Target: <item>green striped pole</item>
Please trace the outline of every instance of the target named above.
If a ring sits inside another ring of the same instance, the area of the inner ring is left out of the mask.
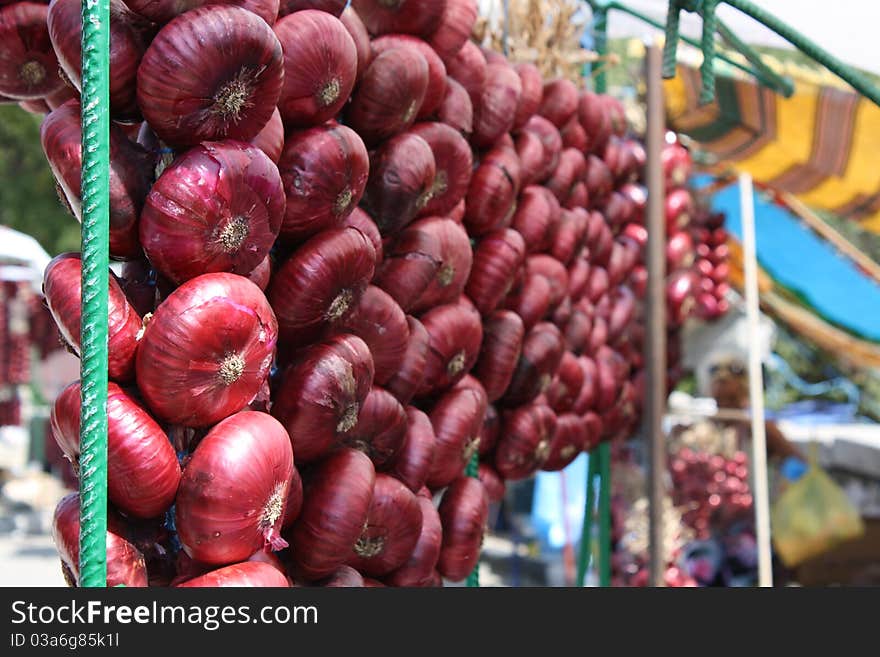
[[[80,587],[106,587],[107,468],[108,303],[109,273],[109,0],[82,0],[82,91],[81,95],[82,163],[81,195],[82,199],[82,269],[81,386],[80,531],[79,554]]]
[[[479,455],[478,453],[474,453],[471,458],[466,467],[466,476],[478,479]],[[476,563],[472,571],[469,575],[466,581],[466,586],[470,588],[477,588],[480,586],[479,581],[479,554],[478,554]]]

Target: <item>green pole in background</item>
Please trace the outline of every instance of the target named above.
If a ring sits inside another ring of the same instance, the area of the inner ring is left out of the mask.
[[[479,453],[474,453],[467,465],[466,470],[466,476],[478,479],[479,457]],[[469,575],[466,581],[466,586],[470,588],[477,588],[480,586],[479,581],[479,554],[478,554],[476,563],[472,571]]]
[[[107,473],[108,297],[109,273],[109,0],[82,0],[82,91],[81,96],[82,168],[81,190],[82,204],[82,294],[81,351],[80,516],[79,559],[80,587],[106,587]]]
[[[576,586],[580,587],[584,586],[592,549],[592,531],[593,515],[595,511],[595,488],[594,483],[598,468],[594,450],[589,456],[586,484],[586,499],[579,552]]]

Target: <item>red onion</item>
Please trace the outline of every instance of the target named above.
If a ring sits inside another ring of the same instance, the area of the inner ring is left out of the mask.
[[[606,199],[601,209],[606,221],[613,230],[617,232],[627,223],[632,219],[634,211],[632,204],[621,194],[615,191]]]
[[[263,291],[265,291],[270,281],[272,273],[272,264],[271,257],[267,255],[246,277],[258,286]]]
[[[479,480],[483,485],[487,493],[489,503],[496,504],[504,499],[506,491],[505,482],[491,465],[484,463],[480,463],[478,473]]]
[[[517,313],[522,319],[525,329],[528,330],[547,315],[550,309],[551,284],[546,277],[535,273],[527,273],[524,280],[520,286],[512,291],[505,301],[505,307]]]
[[[255,137],[269,120],[278,102],[284,77],[284,69],[281,45],[266,22],[247,10],[233,6],[204,6],[186,12],[163,27],[145,52],[138,70],[137,100],[144,117],[161,140],[174,145],[192,145],[203,141],[227,138],[247,141]]]
[[[522,235],[529,253],[544,252],[552,246],[560,217],[560,208],[556,197],[543,187],[531,185],[524,189],[519,199],[516,212],[512,220],[512,227]]]
[[[507,310],[498,310],[485,320],[483,329],[484,337],[477,362],[473,371],[485,388],[489,402],[494,402],[502,397],[510,382],[519,360],[525,331],[523,323],[518,314]]]
[[[141,252],[138,240],[137,221],[152,180],[152,157],[141,148],[128,140],[117,124],[110,125],[110,254],[118,258],[136,258]],[[82,157],[80,123],[80,104],[76,101],[69,101],[47,116],[40,128],[41,142],[56,181],[63,193],[63,201],[74,216],[81,221],[81,197],[80,192]]]
[[[294,570],[308,580],[317,580],[330,575],[349,558],[353,546],[362,532],[368,516],[376,477],[373,465],[367,456],[357,450],[343,449],[331,455],[315,467],[306,477],[303,509],[300,516],[287,535],[291,545],[291,554]]]
[[[338,335],[324,342],[313,345],[302,351],[297,359],[285,373],[279,386],[271,413],[286,427],[292,439],[297,462],[309,462],[320,458],[336,447],[346,442],[357,423],[360,410],[372,386],[374,370],[372,358],[366,345],[360,338],[350,335]]]
[[[396,233],[408,224],[424,209],[431,197],[436,171],[435,159],[429,145],[420,137],[414,134],[404,133],[385,142],[371,157],[369,178],[364,199],[364,206],[374,220],[384,236]]]
[[[695,254],[693,240],[690,234],[684,231],[678,231],[668,236],[666,244],[666,256],[668,269],[672,270],[690,267],[693,263]]]
[[[422,384],[427,358],[429,342],[429,336],[423,324],[416,317],[407,316],[408,334],[408,339],[402,363],[393,377],[386,382],[385,387],[403,404],[408,404]]]
[[[469,138],[473,130],[473,105],[470,97],[464,87],[450,76],[447,80],[446,93],[442,102],[437,111],[437,118],[442,122],[458,131],[465,137]]]
[[[693,308],[695,295],[696,295],[699,282],[692,270],[682,270],[671,273],[667,280],[666,294],[669,319],[675,325],[681,324],[687,317]]]
[[[433,572],[439,557],[442,540],[442,528],[439,515],[430,498],[419,495],[417,501],[421,515],[421,527],[418,539],[407,560],[400,567],[385,578],[386,585],[399,587],[417,587],[428,586],[431,581]]]
[[[589,140],[583,128],[579,122],[577,116],[573,116],[563,127],[560,132],[563,142],[564,148],[574,148],[582,154],[588,151]]]
[[[579,97],[577,88],[570,80],[563,78],[557,78],[544,84],[542,101],[537,113],[547,119],[558,128],[562,128],[571,118],[577,114]]]
[[[28,113],[40,116],[44,116],[52,111],[52,109],[46,101],[42,99],[33,99],[31,100],[23,100],[18,102],[19,107]]]
[[[283,518],[282,527],[286,528],[292,524],[299,516],[301,512],[303,501],[303,483],[299,471],[294,467]]]
[[[516,71],[506,62],[500,63],[492,63],[487,66],[487,79],[479,101],[475,103],[473,141],[478,147],[489,147],[512,128],[516,111],[519,104],[522,91],[520,79]]]
[[[579,353],[585,350],[589,342],[590,336],[593,329],[593,320],[591,315],[585,312],[584,308],[579,305],[572,309],[572,313],[568,320],[565,324],[563,329],[566,347],[574,353]]]
[[[184,469],[176,501],[176,525],[183,548],[190,557],[205,563],[220,565],[244,560],[261,548],[279,550],[287,546],[280,533],[294,466],[290,438],[280,423],[268,414],[246,411],[229,417],[212,428],[194,451]]]
[[[34,2],[18,2],[0,8],[0,94],[15,99],[39,99],[59,90],[65,83],[58,74],[58,62],[49,35],[47,24],[48,7]]]
[[[583,417],[584,424],[587,430],[587,442],[584,451],[590,451],[596,447],[601,441],[603,430],[603,423],[601,417],[594,412],[591,411],[586,413]]]
[[[554,242],[550,252],[555,258],[565,266],[569,265],[582,248],[588,231],[589,213],[581,207],[571,210],[563,209],[561,213],[561,220],[555,236]]]
[[[477,359],[482,339],[482,327],[479,314],[473,306],[461,302],[436,307],[424,314],[421,319],[429,335],[429,345],[423,382],[417,394],[424,395],[441,391],[455,384],[470,371]]]
[[[599,97],[606,107],[610,119],[613,134],[619,137],[624,137],[627,127],[627,121],[623,104],[617,99],[611,96],[603,95]]]
[[[160,427],[133,398],[128,395],[116,384],[111,382],[108,389],[108,494],[111,501],[125,513],[142,518],[156,517],[165,512],[173,502],[180,478],[180,469],[176,454],[167,437]],[[78,472],[80,455],[80,420],[81,388],[79,382],[73,382],[55,400],[50,419],[53,434],[61,450]]]
[[[433,48],[444,57],[454,56],[465,44],[469,39],[479,13],[476,0],[445,0],[443,12],[437,25],[433,26],[428,41]]]
[[[252,139],[250,143],[258,148],[266,154],[273,163],[277,164],[281,157],[285,142],[284,128],[280,113],[276,108],[268,122],[260,132]]]
[[[594,206],[604,203],[609,194],[611,194],[613,187],[613,182],[610,171],[605,163],[599,158],[594,155],[590,155],[587,159],[587,176],[586,180],[589,196]]]
[[[364,578],[357,570],[347,565],[342,565],[327,578],[315,583],[316,586],[324,587],[343,588],[362,588],[364,585]]]
[[[464,199],[448,214],[448,217],[457,223],[463,224],[464,217],[466,209]]]
[[[591,267],[586,290],[587,299],[592,303],[596,303],[608,292],[610,285],[607,271],[603,267],[594,266]]]
[[[607,321],[603,316],[598,316],[593,319],[593,324],[588,343],[584,350],[594,354],[599,348],[607,343],[608,339],[608,328]]]
[[[209,2],[205,0],[126,0],[126,3],[132,11],[160,25],[171,21],[174,17],[206,4],[216,4],[235,5],[252,12],[259,16],[270,26],[274,23],[279,12],[279,0],[213,0]]]
[[[407,431],[404,444],[400,451],[394,464],[389,472],[405,484],[414,492],[418,492],[425,484],[434,459],[435,447],[435,434],[429,418],[424,412],[410,405],[406,410],[407,424]]]
[[[445,2],[436,0],[352,0],[352,5],[361,17],[371,34],[378,35],[390,33],[396,33],[422,35],[428,34],[441,18],[445,7]]]
[[[368,238],[355,228],[341,228],[324,231],[313,237],[299,248],[282,266],[276,274],[269,292],[269,299],[276,314],[283,336],[293,344],[306,344],[313,341],[328,327],[337,326],[353,311],[374,273],[375,252]]]
[[[346,227],[351,227],[360,230],[369,240],[373,246],[375,251],[375,261],[377,269],[383,260],[383,244],[382,237],[377,226],[366,212],[360,208],[355,207],[344,221],[342,225]]]
[[[281,234],[284,239],[294,241],[306,239],[325,229],[339,227],[359,203],[364,192],[369,172],[369,162],[366,148],[357,133],[345,126],[331,123],[306,130],[290,133],[286,139],[279,166],[287,196],[287,204]]]
[[[578,118],[589,140],[588,150],[594,153],[603,151],[611,133],[611,120],[600,97],[590,92],[582,92],[578,104]]]
[[[449,484],[463,473],[467,465],[479,449],[481,428],[487,407],[486,392],[476,387],[456,387],[442,396],[431,411],[430,416],[435,435],[435,446],[434,457],[426,484],[433,489],[441,488]]]
[[[643,225],[644,222],[644,215],[647,204],[647,189],[642,185],[634,183],[627,183],[619,188],[619,192],[629,201],[633,208],[633,221]]]
[[[542,405],[527,405],[513,410],[504,416],[501,437],[496,447],[494,465],[500,476],[508,480],[524,479],[542,467],[549,456],[556,429],[557,417],[549,407]]]
[[[409,337],[409,329],[405,315],[396,302],[385,292],[379,288],[371,285],[366,290],[351,314],[339,324],[341,330],[356,335],[364,340],[370,349],[375,365],[375,382],[383,385],[392,379],[399,370],[405,359]]]
[[[544,83],[540,71],[531,63],[520,63],[515,66],[515,70],[520,77],[522,93],[516,111],[512,128],[516,130],[524,126],[538,111],[542,104]]]
[[[533,182],[540,182],[546,180],[556,169],[563,146],[561,137],[557,128],[544,117],[535,115],[523,127],[524,131],[532,132],[538,136],[544,147],[544,157],[542,167],[535,172]]]
[[[110,105],[113,116],[123,118],[137,118],[140,114],[136,101],[136,82],[137,68],[155,29],[150,23],[130,10],[121,0],[110,0],[110,31],[111,35],[110,66]],[[76,0],[54,0],[50,6],[47,20],[50,37],[61,68],[77,91],[81,91],[81,66],[82,12],[81,3]]]
[[[303,10],[318,10],[329,13],[339,18],[348,3],[347,0],[281,0],[278,14],[282,17],[295,12]]]
[[[583,382],[581,386],[580,391],[572,407],[572,411],[576,414],[582,416],[594,407],[598,393],[598,372],[597,367],[594,361],[586,356],[579,356],[578,362],[583,374]]]
[[[467,192],[473,169],[472,151],[464,137],[452,127],[443,123],[433,122],[416,124],[410,132],[424,139],[433,152],[436,172],[430,198],[422,210],[421,215],[446,215],[463,200]]]
[[[390,294],[405,311],[411,311],[426,289],[435,281],[441,262],[438,230],[421,230],[411,226],[403,231],[387,251],[385,259],[374,280],[375,284]],[[436,219],[429,226],[444,220]]]
[[[568,293],[573,303],[577,303],[583,297],[587,284],[589,276],[590,268],[589,260],[584,257],[577,257],[568,269],[569,284]]]
[[[442,527],[442,544],[437,566],[438,571],[445,577],[453,581],[459,581],[465,579],[477,564],[485,526],[488,518],[488,498],[485,488],[476,478],[462,477],[454,482],[445,493],[438,509]]]
[[[492,313],[504,299],[513,286],[516,274],[523,264],[525,258],[526,246],[523,237],[514,229],[501,229],[487,234],[480,241],[473,255],[473,264],[465,291],[483,316]]]
[[[569,413],[557,416],[555,435],[550,446],[550,452],[541,469],[545,471],[557,471],[562,470],[570,464],[589,444],[590,434],[584,419],[577,415]]]
[[[290,586],[286,576],[275,567],[267,563],[258,561],[245,561],[245,562],[229,565],[193,578],[177,585],[177,587],[213,588],[228,587],[246,587],[281,588]]]
[[[351,556],[347,562],[360,572],[377,577],[384,576],[403,565],[412,553],[418,541],[421,532],[422,516],[420,505],[415,494],[399,481],[386,474],[377,474],[370,509],[363,530],[353,546]]]
[[[536,133],[527,131],[523,131],[517,134],[515,142],[515,148],[521,164],[521,181],[523,185],[530,185],[537,181],[537,175],[544,168],[545,151],[543,143]]]
[[[565,202],[571,194],[572,188],[581,178],[581,174],[587,170],[583,155],[574,149],[567,148],[562,151],[557,167],[544,185],[557,197],[561,204]]]
[[[44,276],[43,290],[47,305],[63,338],[76,354],[80,355],[81,305],[81,262],[79,254],[61,254],[52,260],[47,267]],[[109,278],[108,307],[108,374],[110,379],[123,381],[131,379],[134,374],[135,355],[138,345],[138,336],[142,323],[141,318],[127,300],[115,277],[111,274]]]
[[[138,347],[136,369],[138,386],[146,402],[158,417],[167,422],[195,427],[208,426],[241,409],[257,394],[266,379],[274,357],[277,338],[277,321],[263,294],[255,284],[235,274],[216,273],[202,275],[186,282],[165,299],[148,324]]]
[[[437,251],[433,252],[426,249],[419,252],[431,257],[437,264],[436,273],[426,288],[412,305],[412,310],[417,312],[454,302],[463,292],[472,269],[473,257],[468,236],[463,227],[450,219],[438,218],[425,218],[411,225],[406,232],[427,233],[432,237],[425,239],[419,237],[416,243],[427,245],[436,244]]]
[[[204,273],[227,271],[244,275],[250,272],[266,257],[278,234],[284,213],[284,192],[278,170],[265,153],[255,147],[235,142],[206,142],[181,155],[163,172],[150,191],[140,219],[140,240],[150,261],[163,275],[178,284]]]
[[[487,78],[487,64],[486,59],[478,46],[468,39],[456,54],[444,57],[444,62],[449,76],[461,84],[469,95],[475,110],[479,104]]]
[[[557,373],[546,392],[547,403],[556,413],[565,413],[571,411],[579,395],[584,382],[584,372],[576,356],[567,350],[563,355]]]
[[[550,285],[550,296],[549,301],[551,310],[562,303],[568,292],[568,273],[564,265],[552,256],[541,254],[529,256],[527,260],[527,269],[530,274],[536,274],[546,277]]]
[[[354,41],[342,23],[328,12],[314,10],[303,10],[284,17],[275,24],[274,31],[284,53],[284,81],[277,107],[287,127],[307,127],[319,125],[335,116],[342,108],[350,96],[357,77],[357,51]]]
[[[371,47],[374,57],[386,51],[398,48],[411,48],[418,52],[424,57],[428,67],[428,81],[423,102],[416,117],[422,119],[432,116],[442,103],[446,94],[447,75],[445,66],[441,58],[430,45],[418,37],[407,35],[385,35],[374,40]]]
[[[112,513],[108,519],[106,539],[107,586],[145,587],[149,584],[144,557],[140,550],[124,536],[124,524]],[[69,586],[78,587],[80,575],[79,569],[80,502],[78,493],[72,493],[62,498],[54,512],[52,533],[54,542],[61,558],[63,574]]]
[[[480,433],[479,455],[482,457],[487,456],[492,453],[500,436],[501,426],[501,420],[498,412],[494,405],[489,404],[486,411]]]
[[[394,463],[406,438],[407,428],[407,415],[403,407],[392,394],[381,388],[374,386],[364,400],[355,426],[341,438],[343,443],[350,447],[358,449],[368,455],[377,469],[384,469]]]
[[[156,303],[156,285],[151,265],[145,260],[132,260],[123,264],[121,275],[118,282],[130,304],[138,314],[142,316],[154,311]]]
[[[665,145],[661,153],[661,160],[663,169],[666,179],[666,183],[668,188],[680,187],[684,185],[690,175],[692,167],[692,162],[689,152],[679,143]]]
[[[347,6],[340,16],[340,19],[354,41],[357,53],[357,80],[360,80],[364,72],[369,66],[372,60],[372,49],[369,35],[365,26],[356,11],[351,6]]]
[[[429,68],[425,57],[416,49],[409,47],[400,47],[384,51],[375,56],[356,89],[347,112],[347,122],[364,140],[368,145],[374,145],[409,128],[419,114],[427,92],[429,80]]]
[[[693,210],[693,200],[689,192],[685,189],[674,189],[667,194],[665,201],[665,214],[667,230],[670,233],[677,228],[683,228],[690,223]]]
[[[619,354],[606,346],[596,349],[595,361],[597,369],[597,395],[595,409],[601,413],[604,413],[611,409],[619,395],[620,387],[626,375],[627,365]]]
[[[516,201],[520,185],[520,163],[515,151],[501,147],[496,147],[484,155],[473,174],[466,198],[466,212],[464,222],[471,236],[479,236],[496,229],[508,226],[516,207]]]
[[[564,350],[562,335],[557,327],[547,322],[536,324],[525,336],[521,355],[511,381],[501,401],[507,406],[518,406],[530,402],[538,395],[546,391],[558,369]]]

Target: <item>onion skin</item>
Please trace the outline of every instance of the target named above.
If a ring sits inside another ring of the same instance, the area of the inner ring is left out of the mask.
[[[434,459],[436,437],[430,419],[424,412],[412,406],[406,408],[407,430],[405,440],[396,460],[389,472],[416,493],[420,491],[425,484]]]
[[[448,75],[462,85],[469,95],[475,112],[480,102],[483,91],[487,81],[487,64],[485,56],[474,42],[468,40],[456,54],[444,58]]]
[[[514,150],[501,147],[496,147],[487,153],[481,160],[472,177],[466,198],[466,211],[464,221],[470,235],[478,237],[491,231],[508,226],[516,209],[516,201],[520,185],[520,167],[519,160]]]
[[[588,259],[584,257],[577,257],[568,269],[568,274],[569,284],[568,293],[572,303],[578,303],[584,295],[589,277],[590,267]]]
[[[404,408],[391,393],[381,388],[374,386],[367,395],[361,407],[356,426],[343,437],[344,445],[360,450],[369,456],[377,469],[384,469],[394,463],[406,439],[407,427],[407,416]]]
[[[295,12],[303,10],[319,10],[330,14],[337,18],[341,15],[348,4],[346,0],[281,0],[278,14],[282,17]]]
[[[129,141],[118,125],[110,125],[110,254],[117,258],[134,258],[142,254],[138,239],[137,221],[152,181],[152,156],[135,144]],[[81,152],[80,107],[78,101],[72,100],[53,111],[45,118],[40,128],[41,142],[54,176],[63,193],[68,208],[77,219],[82,220],[80,188],[82,160]]]
[[[512,229],[503,229],[487,234],[481,239],[474,252],[473,263],[465,291],[479,311],[485,316],[493,312],[500,304],[513,286],[517,273],[524,263],[526,250],[525,242],[520,234]]]
[[[298,248],[275,274],[268,297],[277,315],[282,334],[291,345],[307,344],[314,341],[325,331],[339,324],[353,311],[374,273],[375,252],[369,239],[356,228],[342,228],[323,231]]]
[[[253,561],[245,561],[245,562],[229,565],[193,578],[177,585],[182,588],[256,587],[269,588],[285,588],[290,586],[286,576],[275,567],[265,562]]]
[[[444,10],[438,24],[428,38],[430,45],[442,56],[453,56],[463,47],[468,40],[472,32],[478,16],[478,8],[476,0],[446,0]]]
[[[572,411],[576,414],[582,416],[593,409],[598,394],[597,383],[598,372],[595,362],[590,358],[586,356],[579,356],[578,362],[583,374],[583,380],[580,391],[572,407]]]
[[[506,61],[502,63],[492,63],[487,65],[487,80],[482,92],[479,103],[475,104],[473,143],[479,147],[489,147],[496,143],[501,136],[509,132],[513,126],[516,111],[519,104],[522,91],[520,76]]]
[[[494,405],[490,404],[487,408],[480,434],[480,440],[479,453],[481,457],[488,456],[494,449],[500,435],[501,425],[500,415]]]
[[[355,44],[357,55],[357,80],[360,80],[364,72],[369,66],[372,60],[372,49],[369,34],[358,14],[351,6],[348,6],[339,17],[341,21],[348,31]]]
[[[289,436],[280,423],[268,414],[246,411],[229,417],[212,428],[192,454],[184,470],[176,501],[176,525],[183,548],[190,557],[204,563],[222,565],[242,561],[261,548],[278,550],[287,546],[280,533],[293,472],[293,453]]]
[[[442,541],[442,527],[439,515],[430,498],[426,498],[420,495],[417,500],[421,516],[421,527],[419,537],[406,562],[393,572],[384,578],[385,583],[390,586],[401,587],[424,587],[430,584],[435,567],[439,558]]]
[[[478,359],[473,372],[485,388],[489,402],[493,403],[502,397],[510,383],[520,357],[525,330],[524,325],[518,314],[508,310],[498,310],[485,319],[483,331],[484,335]]]
[[[306,477],[303,510],[287,536],[290,542],[294,571],[307,580],[317,580],[329,576],[348,560],[353,546],[360,535],[367,520],[376,478],[374,467],[368,457],[357,450],[341,449],[317,465]]]
[[[429,256],[437,263],[436,273],[425,289],[411,306],[412,312],[418,312],[454,302],[461,296],[472,270],[473,256],[468,235],[462,226],[449,219],[437,218],[427,218],[410,225],[406,232],[428,233],[431,237],[424,239],[419,235],[418,243],[426,245],[436,244],[436,251],[432,252],[426,249],[418,251]]]
[[[547,322],[543,322],[538,324],[527,333],[524,339],[522,352],[510,384],[501,402],[506,406],[517,406],[528,403],[547,390],[559,366],[564,350],[562,335],[556,326]]]
[[[0,72],[0,95],[19,100],[37,100],[58,91],[65,83],[58,74],[58,61],[50,39],[47,24],[48,7],[34,2],[17,2],[0,8]]]
[[[441,58],[433,48],[423,40],[411,35],[400,35],[389,34],[380,37],[372,41],[372,51],[374,57],[383,52],[397,48],[412,48],[423,56],[428,66],[428,83],[423,101],[417,115],[417,119],[425,119],[433,115],[443,101],[446,93],[447,75],[445,66]]]
[[[81,318],[81,262],[79,254],[60,254],[50,262],[45,271],[43,289],[47,305],[65,342],[79,355],[81,351],[80,342]],[[133,378],[135,369],[135,356],[138,346],[138,335],[143,321],[128,301],[115,277],[111,274],[109,278],[108,308],[108,375],[111,380],[126,381]]]
[[[562,77],[548,82],[544,85],[542,101],[538,113],[549,120],[558,128],[562,128],[571,118],[577,114],[579,98],[577,87],[569,80]]]
[[[350,566],[346,565],[342,565],[327,578],[315,583],[315,586],[323,587],[342,588],[360,588],[364,587],[364,578],[359,572]]]
[[[149,260],[163,275],[178,284],[201,274],[224,271],[246,275],[264,260],[277,237],[284,214],[285,202],[281,178],[274,163],[258,148],[237,142],[205,142],[181,155],[165,169],[150,191],[140,219],[140,239]]]
[[[123,585],[127,587],[145,587],[149,585],[144,557],[139,549],[123,536],[123,524],[112,514],[108,520],[106,539],[107,587]],[[70,586],[79,586],[79,555],[80,511],[79,494],[71,493],[62,499],[55,508],[52,532],[54,542],[61,558],[63,570]]]
[[[436,278],[440,265],[440,246],[437,231],[416,230],[411,227],[406,229],[395,238],[387,251],[385,259],[375,277],[374,283],[391,295],[405,312],[411,311],[427,288]]]
[[[400,47],[389,50],[385,50],[374,57],[369,67],[365,72],[353,96],[346,115],[347,124],[353,128],[369,146],[373,146],[409,128],[414,122],[419,114],[427,92],[429,80],[429,68],[424,56],[417,50],[411,47]]]
[[[590,436],[586,423],[581,417],[570,413],[557,416],[555,434],[550,447],[550,453],[540,469],[547,471],[557,471],[562,470],[570,464],[587,446]]]
[[[288,241],[302,241],[326,229],[339,227],[354,210],[363,196],[369,173],[369,157],[365,146],[359,136],[350,128],[337,124],[328,124],[290,133],[285,142],[279,165],[287,200],[286,210],[281,228],[281,237]]]
[[[431,197],[436,173],[436,165],[430,146],[420,137],[414,134],[405,133],[388,140],[371,157],[369,178],[362,205],[373,218],[383,236],[392,235],[404,228],[424,209]]]
[[[408,338],[404,355],[401,365],[395,374],[386,382],[385,387],[403,404],[409,404],[423,382],[430,338],[423,324],[415,317],[407,316]]]
[[[209,426],[241,409],[252,400],[265,382],[274,357],[278,332],[276,319],[263,294],[253,282],[235,274],[218,273],[202,275],[186,282],[164,300],[148,324],[138,347],[136,370],[138,386],[150,409],[165,422],[193,427]]]
[[[437,569],[445,577],[453,581],[460,581],[466,578],[477,564],[485,526],[488,518],[488,498],[485,488],[476,478],[462,477],[454,482],[445,493],[438,510],[441,521],[443,537]]]
[[[152,518],[164,513],[173,503],[181,474],[176,454],[167,437],[160,427],[133,398],[128,395],[117,384],[110,382],[108,389],[108,495],[113,504],[126,513],[139,518]],[[78,468],[80,453],[80,416],[81,390],[79,382],[74,382],[65,388],[55,401],[50,418],[52,433],[65,456]]]
[[[465,138],[452,127],[440,122],[415,124],[410,132],[424,139],[431,149],[435,159],[435,176],[431,196],[420,213],[424,216],[435,215],[447,215],[463,200],[468,190],[473,168],[473,160],[471,150]]]
[[[563,142],[564,148],[574,148],[582,154],[588,151],[589,140],[583,128],[577,119],[577,116],[573,116],[563,127],[560,132]]]
[[[611,134],[611,123],[610,116],[599,96],[589,92],[582,92],[578,102],[578,118],[589,140],[588,151],[595,153],[602,152]]]
[[[514,67],[521,81],[521,94],[514,118],[513,129],[517,130],[523,127],[539,110],[543,97],[543,81],[540,71],[531,63],[519,63]]]
[[[196,8],[177,17],[161,29],[144,54],[138,70],[137,99],[145,118],[160,139],[175,146],[192,145],[200,142],[227,138],[248,141],[256,136],[269,120],[279,100],[284,76],[284,69],[281,45],[266,22],[247,10],[238,7],[214,5]]]
[[[284,128],[280,114],[276,108],[266,125],[262,129],[250,142],[254,146],[258,148],[268,156],[271,161],[277,165],[280,159],[284,146]]]
[[[382,577],[403,565],[412,553],[421,535],[422,517],[421,509],[416,495],[403,484],[391,476],[379,473],[376,477],[371,504],[366,523],[361,534],[354,545],[348,564],[354,567],[360,572],[370,576]]]
[[[111,67],[110,84],[110,107],[114,118],[135,119],[141,115],[136,102],[136,84],[137,68],[155,30],[147,21],[133,12],[120,0],[111,0],[110,5],[110,30],[111,36],[110,63]],[[76,0],[54,0],[50,5],[47,21],[50,37],[61,68],[77,91],[81,91],[81,55],[82,21],[81,4]]]
[[[579,395],[584,382],[584,373],[576,356],[567,350],[563,355],[557,373],[546,392],[547,404],[557,413],[565,413],[571,411]]]
[[[352,5],[361,17],[369,32],[374,35],[379,35],[391,33],[412,34],[421,36],[429,33],[442,17],[445,3],[437,0],[398,0],[392,3],[385,0],[352,0]]]
[[[369,240],[374,247],[376,268],[381,264],[384,258],[384,249],[382,237],[375,223],[363,209],[355,207],[344,221],[342,225],[346,227],[351,227],[360,230]]]
[[[556,429],[557,417],[549,407],[535,404],[517,408],[504,416],[501,437],[496,447],[494,465],[500,476],[507,480],[517,480],[526,478],[541,468],[549,456]]]
[[[530,185],[524,189],[520,196],[515,214],[512,219],[512,227],[523,236],[528,253],[539,253],[549,250],[553,245],[561,214],[561,209],[557,200],[546,188],[534,185]]]
[[[450,77],[447,80],[446,93],[442,102],[437,111],[438,120],[455,129],[466,138],[469,138],[473,130],[473,118],[474,112],[472,100],[463,86],[455,80]]]
[[[436,307],[420,317],[429,335],[429,345],[423,382],[417,394],[424,395],[440,392],[454,385],[468,373],[477,360],[483,333],[479,314],[471,304],[459,302]]]
[[[272,413],[284,425],[291,437],[298,462],[306,463],[320,458],[344,443],[356,424],[363,403],[372,386],[374,373],[372,358],[366,344],[359,337],[342,334],[311,346],[301,352],[296,360],[286,371],[278,388]]]
[[[520,316],[527,331],[547,316],[550,310],[551,284],[545,276],[527,272],[523,281],[519,287],[514,289],[505,301],[505,308],[513,311]]]
[[[478,471],[478,478],[485,488],[490,504],[495,504],[499,503],[504,499],[506,491],[506,486],[504,481],[493,467],[486,463],[480,463]]]
[[[336,18],[327,12],[315,10],[303,10],[284,17],[277,22],[273,28],[284,53],[284,66],[283,85],[278,102],[278,108],[286,127],[309,127],[319,125],[337,115],[350,96],[356,82],[358,57],[355,43],[345,26]]]
[[[286,528],[292,524],[299,516],[302,510],[303,498],[303,483],[299,472],[294,466],[283,518],[282,527]]]
[[[340,329],[344,332],[353,334],[363,339],[368,346],[373,357],[375,368],[374,380],[378,384],[383,385],[392,379],[398,372],[405,358],[409,339],[409,329],[406,316],[394,299],[381,289],[371,285],[366,290],[351,314],[340,323]]]
[[[556,260],[566,266],[570,265],[572,261],[581,250],[584,244],[587,233],[589,220],[589,214],[582,206],[572,210],[563,210],[560,215],[560,221],[550,253]]]
[[[582,154],[571,148],[566,148],[561,153],[558,165],[553,173],[544,185],[554,194],[561,203],[565,203],[570,195],[575,183],[579,181],[578,172],[586,170],[586,165]]]
[[[463,473],[465,468],[479,448],[479,439],[487,404],[486,393],[477,387],[456,387],[442,396],[429,413],[435,436],[435,448],[434,457],[427,481],[428,487],[434,490],[448,485]]]
[[[544,117],[535,115],[523,126],[523,130],[531,132],[538,136],[544,147],[544,158],[541,168],[535,172],[533,182],[544,182],[554,171],[558,164],[563,147],[562,139],[557,128]]]
[[[167,23],[179,15],[206,4],[229,5],[237,6],[252,12],[260,17],[270,26],[274,23],[278,15],[279,4],[277,0],[127,0],[126,3],[132,11],[160,25]]]
[[[526,261],[527,270],[529,274],[536,274],[545,277],[550,284],[550,294],[549,301],[551,310],[555,309],[563,301],[567,294],[569,284],[568,273],[564,265],[552,256],[544,254],[530,255]]]

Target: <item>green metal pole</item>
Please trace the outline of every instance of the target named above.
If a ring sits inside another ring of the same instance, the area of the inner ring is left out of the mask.
[[[469,588],[477,588],[480,586],[479,579],[479,554],[478,554],[476,564],[466,580],[466,586]],[[466,476],[478,479],[479,455],[476,452],[471,458],[466,468]]]
[[[80,587],[106,587],[107,471],[108,302],[109,273],[109,0],[82,0],[82,83],[81,106],[82,152],[82,265],[81,386],[80,531],[79,554]]]
[[[598,466],[594,451],[589,456],[586,489],[586,498],[579,551],[576,585],[580,588],[584,586],[593,546],[592,535],[593,516],[595,511],[595,480],[598,470]]]
[[[599,493],[599,582],[601,587],[609,587],[611,578],[611,507],[610,500],[611,478],[611,443],[607,441],[600,444],[598,449],[599,457],[600,488]]]

